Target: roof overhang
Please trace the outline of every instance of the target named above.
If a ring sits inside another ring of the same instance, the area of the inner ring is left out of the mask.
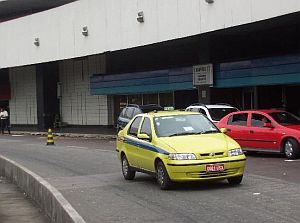
[[[76,0],[25,0],[0,0],[0,21],[3,20],[8,20],[8,19],[17,17],[42,11],[52,8],[57,7],[71,2],[78,1]]]

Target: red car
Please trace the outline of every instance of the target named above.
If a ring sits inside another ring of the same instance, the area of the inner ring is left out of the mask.
[[[234,112],[229,114],[222,118],[218,124],[217,123],[218,128],[226,128],[227,132],[226,134],[237,141],[243,149],[243,150],[250,151],[275,152],[284,153],[288,159],[294,159],[300,157],[300,118],[288,112],[280,110],[271,109],[269,110],[253,110]]]

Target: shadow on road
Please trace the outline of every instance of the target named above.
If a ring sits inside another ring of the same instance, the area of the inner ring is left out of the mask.
[[[228,183],[227,180],[208,180],[210,181],[206,181],[198,182],[200,181],[188,182],[173,182],[173,184],[170,190],[173,191],[190,191],[188,190],[195,191],[202,191],[223,189],[228,188],[239,187],[243,185],[242,181],[241,185],[233,186]],[[145,184],[149,184],[146,186],[151,186],[159,188],[155,178],[147,175],[140,175],[135,178],[133,182],[139,182]]]
[[[251,157],[266,158],[285,158],[284,154],[278,153],[273,153],[269,152],[271,153],[265,152],[247,152],[246,150],[245,154],[248,158],[248,156]]]

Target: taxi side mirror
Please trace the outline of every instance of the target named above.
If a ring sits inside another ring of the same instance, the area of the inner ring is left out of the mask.
[[[138,133],[137,138],[143,140],[151,141],[151,137],[147,134],[143,133],[139,134]]]
[[[227,133],[227,129],[225,128],[220,128],[221,133],[225,133],[223,134]]]

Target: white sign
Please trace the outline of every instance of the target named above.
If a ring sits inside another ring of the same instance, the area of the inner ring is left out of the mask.
[[[199,85],[213,85],[213,65],[211,64],[206,64],[204,65],[197,65],[193,66],[193,84],[194,86]]]

